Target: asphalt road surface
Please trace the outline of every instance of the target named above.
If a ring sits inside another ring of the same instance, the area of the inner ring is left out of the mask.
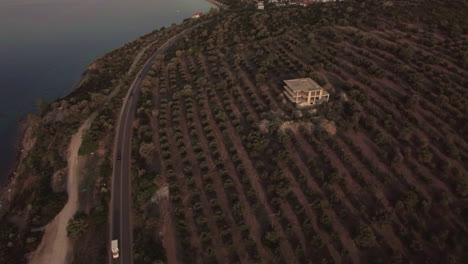
[[[124,99],[117,125],[114,149],[112,184],[110,222],[109,256],[109,263],[117,264],[133,264],[132,247],[131,198],[131,170],[131,151],[132,127],[133,121],[142,81],[147,74],[158,55],[165,53],[173,44],[192,31],[196,28],[208,22],[206,21],[188,28],[167,41],[151,56],[137,75],[126,95]],[[110,251],[111,247],[111,240],[118,239],[120,255],[118,259],[113,259]]]

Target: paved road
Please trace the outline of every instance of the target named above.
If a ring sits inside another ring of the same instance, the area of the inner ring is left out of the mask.
[[[124,99],[118,121],[114,146],[114,151],[110,216],[110,228],[109,249],[112,247],[110,245],[112,239],[118,239],[119,243],[120,255],[119,259],[113,259],[109,251],[109,263],[122,264],[133,264],[132,248],[131,201],[131,195],[130,191],[131,183],[130,171],[131,165],[131,151],[132,127],[133,121],[142,81],[147,74],[158,55],[165,53],[169,47],[196,28],[210,21],[206,21],[188,28],[167,41],[151,56],[137,75]]]

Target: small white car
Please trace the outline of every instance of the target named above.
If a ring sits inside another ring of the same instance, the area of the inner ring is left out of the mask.
[[[118,244],[118,240],[112,240],[111,245],[112,257],[115,259],[119,258],[119,251]]]

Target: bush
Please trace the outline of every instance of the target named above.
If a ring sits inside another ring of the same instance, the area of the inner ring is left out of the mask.
[[[258,132],[252,132],[248,135],[247,140],[248,141],[247,146],[251,149],[258,152],[259,153],[263,152],[268,146],[269,142],[269,139],[265,137],[261,134]]]
[[[149,159],[151,156],[155,148],[153,143],[152,142],[148,143],[144,142],[140,145],[139,151],[140,155],[145,158]]]
[[[81,237],[86,231],[88,227],[88,218],[86,213],[82,212],[77,212],[72,219],[69,220],[67,227],[67,236],[73,239],[77,239]]]
[[[98,145],[96,141],[94,133],[90,130],[86,130],[83,134],[82,138],[82,142],[80,148],[78,152],[79,155],[86,155],[91,153],[97,150],[98,149]]]
[[[103,206],[101,205],[94,208],[91,213],[92,218],[94,223],[99,226],[104,224],[107,223],[108,217],[108,210],[106,206]]]
[[[361,228],[360,233],[355,239],[355,241],[358,245],[359,246],[363,248],[371,248],[375,246],[376,246],[377,242],[376,243],[376,238],[371,228],[369,227],[363,227],[365,228]]]

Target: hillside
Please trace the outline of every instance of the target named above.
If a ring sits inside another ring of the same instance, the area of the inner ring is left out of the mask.
[[[468,146],[467,106],[468,84],[468,7],[465,1],[352,1],[256,11],[252,9],[226,11],[208,26],[200,29],[155,63],[143,87],[134,133],[134,213],[135,263],[152,263],[155,259],[187,263],[461,263],[467,258],[466,217]],[[283,95],[283,80],[310,77],[332,94],[329,102],[312,109],[298,110]]]

